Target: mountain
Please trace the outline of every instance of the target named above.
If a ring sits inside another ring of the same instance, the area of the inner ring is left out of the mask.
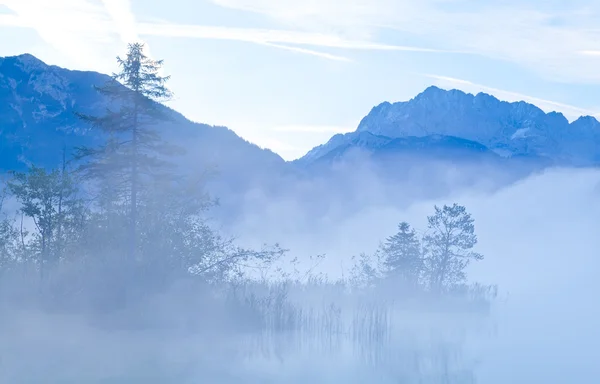
[[[501,157],[480,143],[453,136],[446,136],[437,134],[422,136],[391,137],[376,134],[366,131],[358,131],[356,132],[336,135],[327,143],[315,148],[302,158],[296,161],[300,164],[327,163],[342,160],[353,152],[366,154],[376,158],[382,158],[400,156],[406,156],[419,158],[444,159],[458,161],[463,158],[469,160],[474,157],[488,158],[493,161]]]
[[[93,72],[74,71],[48,65],[28,53],[20,56],[0,58],[0,170],[24,169],[29,162],[49,167],[59,165],[63,147],[71,149],[75,146],[93,144],[100,139],[96,132],[76,118],[74,112],[102,115],[108,102],[93,87],[101,86],[109,80],[109,76]],[[227,179],[234,187],[254,182],[256,178],[266,178],[275,170],[281,169],[286,163],[277,154],[247,142],[225,127],[216,127],[192,122],[180,114],[166,107],[161,107],[167,109],[173,121],[161,127],[164,137],[184,147],[187,151],[181,162],[192,168],[200,169],[207,166],[216,166],[218,172],[228,175]]]
[[[432,86],[409,101],[392,103],[385,102],[375,107],[363,118],[355,132],[335,136],[327,143],[308,152],[298,163],[307,164],[317,162],[321,159],[339,158],[340,152],[348,152],[350,148],[366,149],[377,155],[381,150],[390,151],[389,144],[394,139],[402,139],[419,144],[423,148],[436,148],[449,153],[459,151],[466,153],[470,151],[474,160],[486,151],[486,157],[491,158],[490,151],[505,159],[563,165],[586,166],[600,164],[600,124],[594,117],[584,116],[571,123],[559,112],[546,113],[536,106],[523,102],[505,102],[483,92],[475,95],[456,90],[445,90]],[[414,151],[415,147],[411,145],[396,147],[397,152]],[[472,152],[473,142],[481,145],[480,151]],[[440,137],[446,137],[444,148],[440,148]]]
[[[266,210],[276,216],[297,205],[296,215],[317,215],[335,208],[343,212],[382,199],[380,192],[394,200],[401,194],[410,193],[418,197],[435,196],[459,185],[468,186],[491,180],[496,185],[503,185],[538,169],[553,165],[594,165],[600,163],[600,123],[591,117],[582,117],[571,123],[560,113],[545,113],[533,105],[522,102],[508,103],[482,93],[476,95],[431,87],[407,102],[383,103],[375,107],[363,119],[355,132],[333,136],[328,142],[311,150],[301,159],[288,164],[276,154],[245,141],[229,129],[192,122],[174,110],[161,106],[173,119],[160,127],[162,136],[186,148],[188,153],[178,161],[188,171],[200,173],[209,168],[219,172],[208,184],[209,192],[221,199],[221,211],[263,220]],[[0,58],[0,172],[12,169],[23,170],[29,162],[52,168],[60,164],[63,149],[96,143],[102,138],[75,117],[74,112],[98,115],[103,113],[108,102],[93,88],[105,83],[110,77],[94,72],[74,71],[46,64],[30,55]]]

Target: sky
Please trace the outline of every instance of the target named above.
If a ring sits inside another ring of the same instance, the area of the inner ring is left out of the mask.
[[[297,158],[337,133],[353,131],[371,108],[384,101],[404,101],[413,97],[430,85],[476,93],[482,91],[507,101],[526,100],[547,111],[557,110],[573,120],[580,115],[596,115],[600,109],[600,2],[593,0],[538,0],[534,1],[446,0],[194,0],[0,0],[0,56],[31,53],[49,64],[108,73],[116,70],[115,56],[124,54],[127,42],[141,41],[146,43],[153,58],[165,60],[165,73],[171,75],[170,86],[176,96],[169,105],[196,122],[227,126],[246,139],[273,150],[288,160]]]

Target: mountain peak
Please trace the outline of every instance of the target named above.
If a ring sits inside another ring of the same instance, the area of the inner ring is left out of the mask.
[[[45,64],[42,60],[33,55],[29,53],[25,53],[14,56],[10,56],[17,59],[23,62],[33,62]]]
[[[582,164],[600,159],[600,124],[594,117],[584,116],[571,123],[561,113],[555,112],[546,113],[538,107],[524,101],[512,102],[502,101],[491,95],[481,92],[474,95],[457,89],[445,90],[436,86],[430,86],[411,100],[393,103],[385,102],[375,107],[361,121],[355,133],[350,136],[368,132],[381,137],[394,138],[447,136],[459,138],[479,143],[497,153],[511,157],[528,156],[550,158],[563,163]],[[338,138],[312,152],[311,156],[332,150],[341,139]],[[352,138],[346,137],[345,142]]]
[[[430,85],[432,86],[429,86],[417,96],[422,95],[438,94],[447,92],[447,90],[446,90],[434,85]]]
[[[595,117],[587,115],[583,116],[581,116],[577,119],[571,123],[571,127],[581,127],[581,129],[588,129],[600,131],[600,123]]]
[[[433,101],[441,99],[439,98],[448,99],[466,99],[464,98],[472,99],[474,96],[471,94],[466,93],[458,89],[444,89],[434,85],[431,85],[424,90],[410,101]]]
[[[0,63],[5,62],[12,63],[17,66],[21,68],[23,71],[27,72],[45,70],[49,68],[47,64],[33,55],[28,53],[12,56],[8,56],[0,59]]]

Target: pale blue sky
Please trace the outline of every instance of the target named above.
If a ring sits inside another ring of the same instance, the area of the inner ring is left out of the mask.
[[[594,114],[600,110],[600,0],[493,1],[489,0],[90,0],[0,0],[0,56],[30,52],[48,63],[75,69],[90,69],[111,73],[115,68],[114,57],[124,52],[124,43],[140,39],[149,44],[151,55],[165,60],[165,71],[172,76],[171,87],[177,97],[169,104],[195,121],[228,126],[245,138],[277,152],[287,159],[299,157],[314,146],[322,143],[335,133],[354,130],[360,120],[375,105],[383,101],[408,100],[431,84],[473,92],[484,91],[506,100],[528,100],[547,110],[559,110],[571,119],[581,114]]]

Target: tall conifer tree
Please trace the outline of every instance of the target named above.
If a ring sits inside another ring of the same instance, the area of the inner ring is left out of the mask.
[[[107,135],[105,143],[96,147],[77,148],[77,158],[89,160],[80,168],[88,178],[98,181],[104,195],[105,208],[117,201],[126,206],[128,214],[128,253],[130,260],[136,257],[138,233],[137,229],[139,200],[141,191],[148,177],[156,176],[169,164],[165,157],[173,153],[174,148],[165,144],[156,130],[157,125],[169,121],[169,110],[160,104],[171,98],[172,94],[165,84],[170,78],[159,73],[164,61],[150,59],[144,52],[144,45],[140,43],[128,44],[128,50],[125,58],[116,57],[120,71],[112,75],[111,81],[96,89],[111,101],[110,105],[103,116],[77,115],[82,119]]]

